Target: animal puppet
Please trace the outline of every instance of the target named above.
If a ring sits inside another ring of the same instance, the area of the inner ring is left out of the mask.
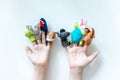
[[[92,28],[92,30],[86,34],[82,40],[83,42],[83,47],[84,45],[89,46],[93,38],[94,38],[95,32],[94,28]]]
[[[54,41],[56,36],[55,32],[48,32],[46,40],[48,41],[48,45],[50,45],[51,46],[53,42]]]
[[[71,43],[79,43],[81,40],[83,36],[83,34],[77,22],[74,24],[74,28],[76,28],[72,31],[71,36]]]
[[[60,29],[60,33],[58,32],[57,31],[57,35],[61,40],[62,46],[65,47],[71,44],[69,42],[67,39],[67,38],[70,34],[71,33],[64,30],[66,29]]]
[[[28,29],[25,31],[25,36],[29,38],[28,39],[32,42],[36,41],[36,37],[35,36],[31,31],[32,30]]]
[[[45,33],[46,36],[48,32],[48,27],[45,19],[43,18],[41,18],[39,23],[40,29],[44,31]]]
[[[83,40],[86,35],[90,32],[89,28],[84,28],[84,33],[82,39],[79,44],[80,46],[84,46],[84,40]]]
[[[83,35],[82,39],[79,43],[80,46],[84,46],[84,41],[83,40],[86,35],[90,32],[89,28],[87,26],[87,21],[84,22],[82,18],[81,20],[80,27]]]
[[[34,30],[31,25],[27,25],[26,28],[30,30],[35,36],[37,40],[41,38],[41,31],[39,25],[37,25],[39,24],[35,25]]]

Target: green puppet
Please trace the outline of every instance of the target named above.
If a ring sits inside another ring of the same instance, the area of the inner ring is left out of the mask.
[[[36,39],[35,35],[32,33],[30,29],[27,29],[25,32],[25,36],[29,38],[28,39],[32,42],[34,42]]]

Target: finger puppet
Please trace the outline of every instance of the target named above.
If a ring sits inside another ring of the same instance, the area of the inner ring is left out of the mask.
[[[93,38],[94,38],[95,32],[94,28],[92,28],[92,30],[87,33],[83,38],[82,40],[83,42],[82,46],[87,45],[85,46],[89,46]]]
[[[84,23],[83,19],[81,19],[80,28],[82,32],[83,36],[84,37],[89,31],[90,33],[90,31],[87,24],[87,19]]]
[[[48,32],[48,27],[45,19],[43,18],[41,18],[39,23],[40,29],[44,31],[45,33],[46,36]]]
[[[80,46],[83,46],[84,44],[83,38],[90,32],[89,28],[87,28],[87,21],[85,22],[84,23],[83,19],[81,19],[80,27],[83,35],[82,39],[79,43]]]
[[[82,28],[86,28],[87,26],[87,19],[84,23],[83,19],[81,19],[80,26]]]
[[[53,42],[54,41],[56,36],[55,32],[48,32],[46,40],[48,41],[48,45],[50,45],[51,46]]]
[[[32,42],[36,41],[36,37],[35,36],[31,31],[32,30],[28,29],[25,31],[25,36],[29,38],[28,39]]]
[[[38,24],[34,26],[34,30],[31,25],[27,25],[26,28],[30,30],[35,36],[37,40],[41,38],[41,31],[39,25]]]
[[[65,47],[71,44],[69,42],[67,39],[67,38],[70,34],[71,33],[64,30],[66,29],[60,29],[60,33],[58,32],[56,33],[57,35],[61,40],[62,46]]]
[[[74,28],[76,28],[72,31],[71,36],[71,43],[79,43],[83,36],[82,32],[77,22],[74,24]]]

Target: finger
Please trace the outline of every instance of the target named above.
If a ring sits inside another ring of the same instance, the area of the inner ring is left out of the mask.
[[[45,33],[46,32],[42,31],[42,44],[46,44]]]
[[[49,45],[47,45],[48,52],[50,50],[51,46]]]
[[[89,55],[88,59],[90,60],[90,62],[94,60],[99,53],[99,51],[94,52],[90,57]]]
[[[68,46],[66,47],[68,51],[71,47],[69,46]]]
[[[73,47],[77,47],[78,44],[75,43],[73,46]]]
[[[39,44],[41,44],[41,39],[38,39],[37,42]]]
[[[32,51],[30,47],[26,46],[25,49],[26,52],[29,57],[32,53]]]
[[[33,46],[37,45],[36,41],[33,41],[32,44]]]
[[[84,47],[82,48],[87,49],[88,46],[84,45]]]

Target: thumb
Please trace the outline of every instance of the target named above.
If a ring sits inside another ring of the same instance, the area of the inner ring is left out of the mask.
[[[28,56],[30,56],[32,53],[32,49],[30,47],[26,46],[25,45],[25,50]]]
[[[94,60],[99,53],[99,51],[94,52],[90,57],[89,55],[88,59],[90,60],[90,62]]]

